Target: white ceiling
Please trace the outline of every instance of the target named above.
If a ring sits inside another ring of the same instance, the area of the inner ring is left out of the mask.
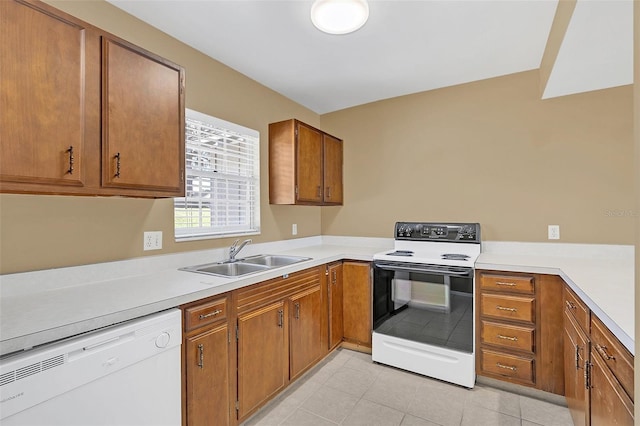
[[[379,100],[539,68],[558,0],[412,0],[370,0],[370,17],[364,27],[350,35],[327,35],[314,28],[309,17],[312,0],[272,1],[268,0],[106,0],[118,7],[251,78],[320,114]],[[544,96],[550,97],[632,83],[632,0],[579,0],[576,9]]]

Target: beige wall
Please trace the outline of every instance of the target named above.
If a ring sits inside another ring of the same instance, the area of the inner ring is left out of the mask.
[[[147,255],[228,246],[230,239],[175,243],[173,239],[173,215],[171,199],[155,200],[110,198],[15,195],[0,195],[0,274],[116,260]],[[320,235],[320,207],[272,206],[268,204],[268,123],[295,117],[312,125],[319,126],[319,116],[256,82],[187,46],[103,1],[70,1],[48,0],[51,5],[186,67],[186,101],[187,107],[258,130],[261,136],[261,216],[262,234],[253,239],[257,242],[269,241],[291,238],[291,223],[298,223],[298,237]],[[163,230],[163,251],[142,252],[143,231]]]
[[[79,1],[47,0],[52,5],[185,66],[187,79],[186,106],[261,131],[262,234],[253,240],[259,242],[290,238],[291,223],[298,223],[299,237],[323,234],[389,237],[395,220],[456,221],[480,221],[484,240],[546,241],[547,224],[560,224],[562,242],[633,244],[633,220],[627,213],[633,208],[633,137],[632,114],[633,92],[630,86],[542,101],[539,95],[539,72],[534,71],[392,99],[336,112],[322,117],[188,47],[101,0]],[[178,243],[173,242],[172,200],[16,195],[0,195],[0,274],[124,259],[141,256],[227,246],[231,239]],[[345,206],[338,207],[269,206],[268,201],[267,123],[293,117],[321,128],[345,140]],[[164,231],[163,251],[142,252],[143,231],[160,230]]]
[[[633,219],[629,213],[634,207],[633,182],[633,86],[628,86],[540,101],[538,71],[531,71],[382,101],[323,115],[320,122],[324,130],[344,138],[345,206],[322,209],[322,233],[331,235],[390,236],[395,220],[422,221],[480,221],[484,240],[547,241],[547,224],[560,224],[561,242],[634,244]]]
[[[640,330],[640,239],[640,4],[634,1],[634,112],[635,166],[635,232],[636,236],[635,247],[635,255],[636,259],[635,266],[635,330]],[[634,384],[635,388],[634,393],[640,395],[640,356],[636,356],[634,369],[635,373]],[[635,354],[640,354],[640,341],[635,337]],[[635,418],[640,420],[640,404],[635,404]]]

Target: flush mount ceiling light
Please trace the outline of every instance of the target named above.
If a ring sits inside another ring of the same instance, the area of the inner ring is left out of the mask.
[[[311,19],[314,25],[320,30],[326,33],[333,34],[347,34],[355,31],[362,27],[367,21],[369,14],[369,9],[367,0],[315,0],[311,8]]]

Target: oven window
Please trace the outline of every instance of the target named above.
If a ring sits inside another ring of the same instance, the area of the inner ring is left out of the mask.
[[[463,278],[437,274],[385,270],[381,268],[375,268],[379,270],[374,275],[374,323],[376,332],[410,340],[467,352],[473,352],[473,281],[471,277]],[[385,315],[380,315],[381,309],[385,311]]]

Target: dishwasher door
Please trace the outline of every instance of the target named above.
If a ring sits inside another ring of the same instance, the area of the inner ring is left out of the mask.
[[[179,310],[173,309],[26,351],[0,359],[0,422],[3,426],[26,425],[32,426],[49,425],[81,426],[96,425],[150,425],[181,425],[181,316]]]

